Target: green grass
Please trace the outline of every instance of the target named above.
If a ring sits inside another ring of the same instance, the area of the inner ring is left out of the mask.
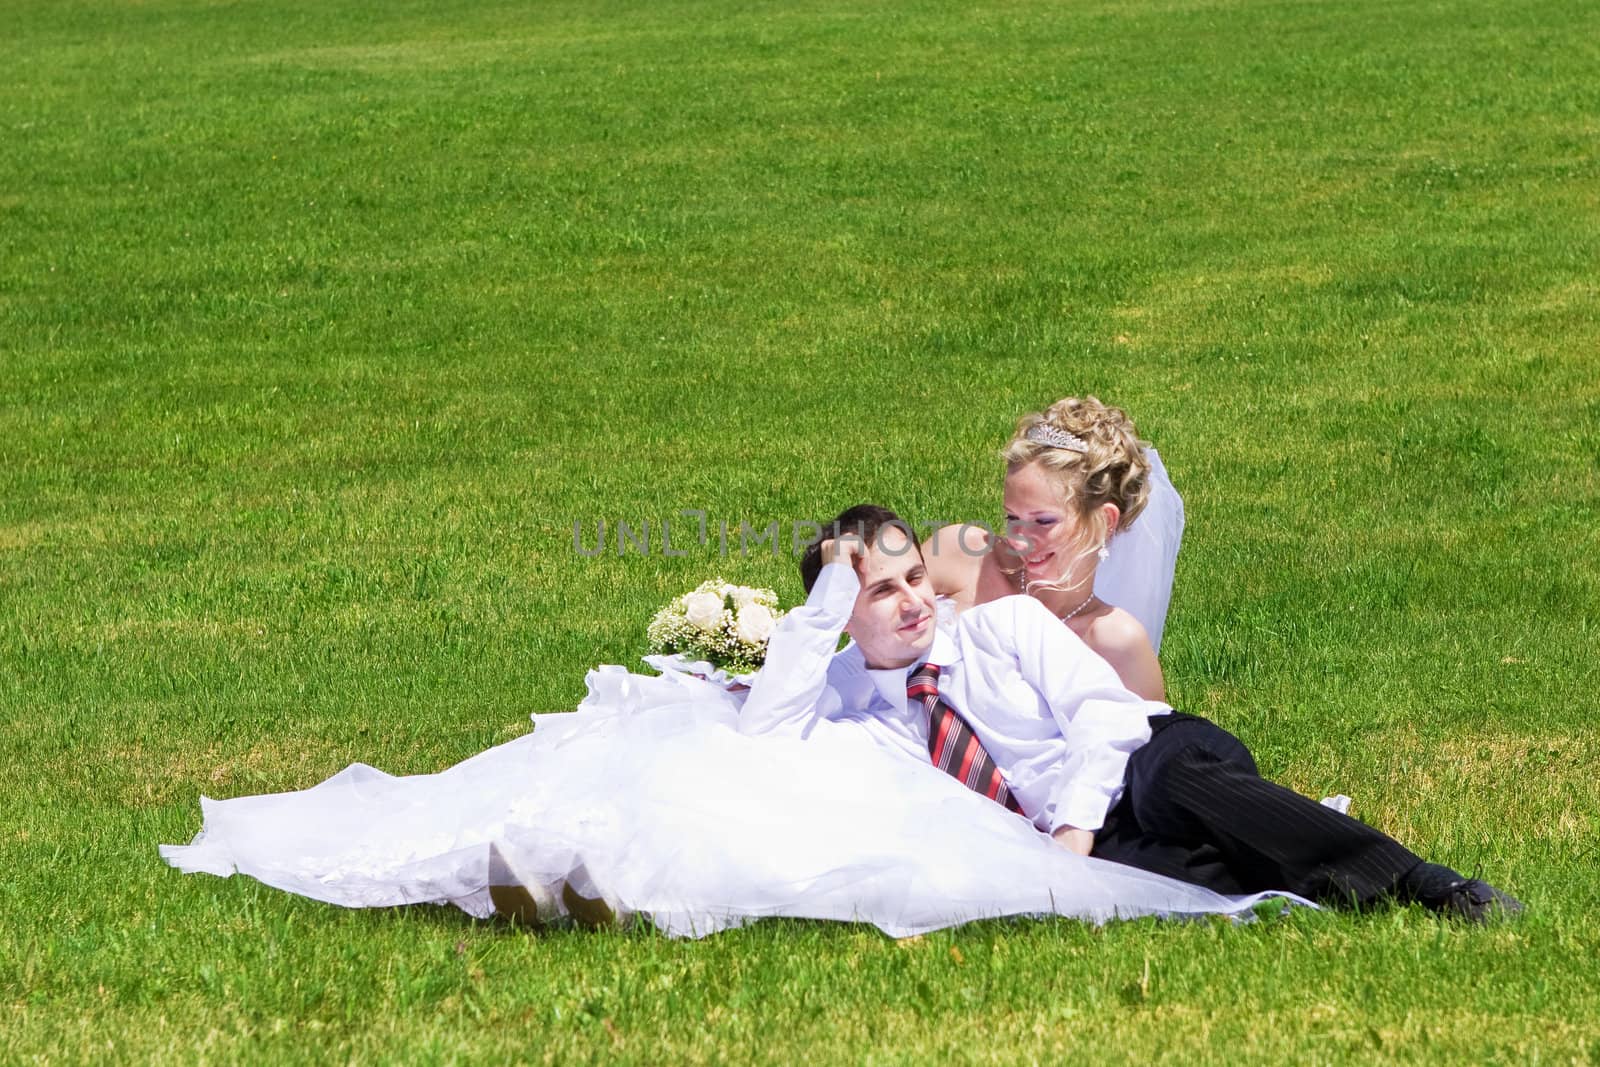
[[[168,1060],[953,1061],[1594,1062],[1600,1057],[1600,795],[1595,701],[1600,559],[1600,9],[1581,2],[1379,2],[639,3],[0,3],[0,771],[0,1061]],[[572,522],[662,520],[687,507],[764,526],[875,498],[920,519],[998,518],[997,450],[1016,415],[1066,393],[1094,393],[1127,407],[1159,445],[1188,503],[1189,524],[1164,655],[1174,702],[1240,732],[1270,774],[1308,792],[1351,792],[1358,812],[1439,861],[1483,871],[1530,904],[1519,926],[1468,931],[1417,912],[1302,916],[1253,926],[985,923],[902,945],[854,928],[777,922],[688,944],[644,934],[529,936],[438,909],[355,914],[162,866],[154,850],[197,829],[197,798],[306,787],[357,758],[396,772],[433,771],[527,728],[527,712],[571,707],[591,664],[634,661],[652,609],[713,572],[799,594],[790,559],[575,555]]]

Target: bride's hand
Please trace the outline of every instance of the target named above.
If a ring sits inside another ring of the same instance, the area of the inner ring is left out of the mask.
[[[848,534],[838,538],[831,538],[823,541],[821,548],[821,561],[823,566],[836,562],[848,562],[854,568],[864,556],[865,546],[859,536]]]
[[[1055,842],[1070,851],[1083,856],[1090,856],[1094,843],[1094,832],[1067,826],[1057,827],[1051,836]]]

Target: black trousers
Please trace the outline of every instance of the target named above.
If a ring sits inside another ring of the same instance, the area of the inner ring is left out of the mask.
[[[1422,860],[1385,834],[1277,784],[1261,779],[1250,751],[1237,738],[1203,718],[1176,712],[1151,717],[1152,739],[1129,758],[1124,793],[1097,834],[1093,855],[1232,894],[1283,889],[1331,905],[1356,906],[1398,893],[1403,880]]]

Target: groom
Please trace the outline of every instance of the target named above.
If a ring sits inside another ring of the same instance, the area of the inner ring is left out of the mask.
[[[951,626],[941,628],[919,544],[908,525],[887,509],[863,504],[839,514],[800,560],[808,601],[782,619],[739,719],[745,733],[857,729],[912,758],[927,760],[1024,817],[1071,851],[1116,861],[1232,894],[1283,889],[1331,905],[1358,906],[1389,899],[1416,901],[1436,911],[1480,922],[1521,911],[1520,903],[1488,884],[1423,860],[1381,832],[1260,777],[1250,753],[1236,738],[1207,721],[1140,698],[1125,689],[1112,669],[1035,599],[1017,595],[967,609]],[[853,641],[836,653],[841,631]]]

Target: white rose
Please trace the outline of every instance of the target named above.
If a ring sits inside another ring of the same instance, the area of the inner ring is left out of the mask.
[[[756,602],[756,591],[748,587],[733,587],[731,591],[736,608],[741,610]]]
[[[758,603],[749,603],[738,612],[736,630],[739,639],[748,643],[759,645],[765,643],[772,633],[776,620],[768,608]]]
[[[710,592],[696,592],[686,595],[684,602],[685,614],[691,624],[704,631],[715,629],[720,624],[723,607],[723,599],[717,594]]]

